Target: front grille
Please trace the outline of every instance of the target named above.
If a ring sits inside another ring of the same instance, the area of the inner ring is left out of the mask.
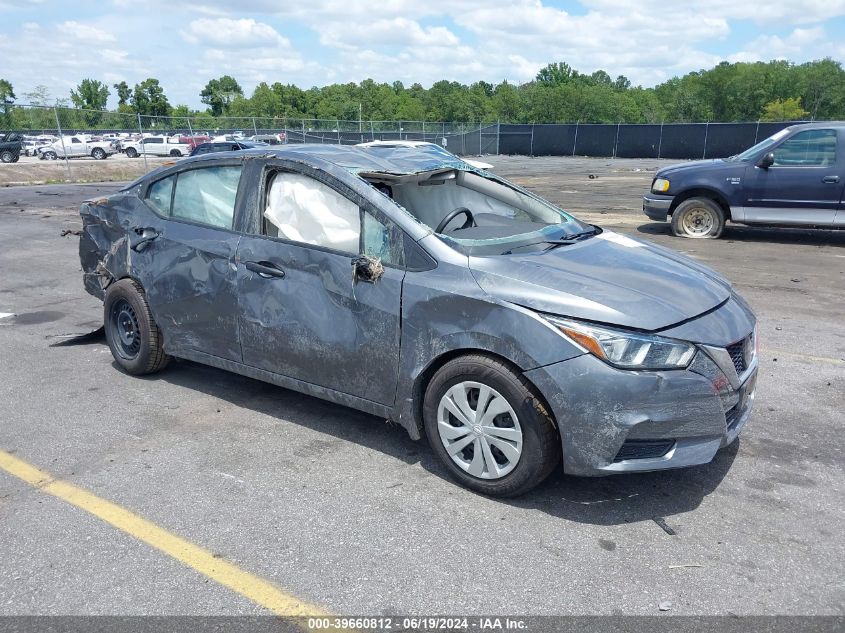
[[[626,440],[615,457],[613,461],[618,462],[626,460],[654,458],[658,458],[663,456],[670,451],[676,442],[672,439],[667,439],[663,440]]]
[[[731,358],[737,373],[738,374],[742,374],[747,367],[747,360],[745,357],[745,340],[742,340],[727,346],[727,350]]]
[[[742,411],[739,404],[737,404],[725,414],[726,416],[726,427],[728,432],[732,431],[739,421],[741,417]]]

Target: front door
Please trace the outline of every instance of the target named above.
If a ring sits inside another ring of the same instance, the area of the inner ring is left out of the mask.
[[[325,172],[318,181],[308,173],[271,168],[265,175],[266,195],[259,205],[265,212],[253,236],[242,236],[238,251],[238,286],[240,302],[240,334],[244,364],[384,405],[394,404],[399,359],[401,291],[404,275],[401,231],[340,182],[327,183]],[[354,275],[353,263],[364,252],[379,258],[384,271],[368,281],[365,275]]]
[[[155,320],[163,333],[166,352],[175,354],[199,352],[239,362],[241,355],[238,331],[235,261],[239,236],[232,228],[241,171],[240,163],[181,170],[151,183],[142,196],[149,213],[136,215],[138,226],[130,227],[129,240],[133,246],[131,255],[146,293]]]
[[[774,164],[767,168],[749,165],[746,172],[745,190],[747,196],[744,221],[750,223],[794,224],[799,225],[832,225],[843,191],[845,158],[837,141],[837,131],[832,129],[810,129],[798,133],[788,138],[774,149]]]

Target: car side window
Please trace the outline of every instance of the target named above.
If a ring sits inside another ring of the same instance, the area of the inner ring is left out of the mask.
[[[398,266],[404,266],[404,249],[403,234],[401,230],[391,224],[385,224],[366,211],[363,215],[363,254],[378,259],[383,263]]]
[[[157,181],[150,185],[147,191],[146,198],[147,202],[157,211],[163,215],[169,216],[171,211],[172,196],[173,188],[176,178],[175,174]]]
[[[829,166],[835,164],[836,158],[836,131],[827,129],[816,129],[801,131],[785,141],[774,150],[774,166]]]
[[[268,184],[263,229],[265,235],[357,255],[359,251],[360,235],[360,211],[357,204],[326,184],[303,174],[280,171],[271,175]]]
[[[171,212],[172,218],[183,219],[220,228],[232,229],[235,203],[241,172],[241,165],[237,166],[218,166],[187,170],[177,174]]]

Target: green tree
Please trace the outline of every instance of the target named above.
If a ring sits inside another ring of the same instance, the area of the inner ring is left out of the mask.
[[[49,88],[45,85],[39,84],[31,92],[23,93],[23,96],[29,105],[35,105],[44,106],[53,105],[49,102],[52,100]]]
[[[761,120],[768,121],[796,121],[805,119],[808,113],[802,106],[799,98],[788,98],[786,99],[778,99],[770,102],[764,106]]]
[[[4,117],[8,115],[11,106],[16,98],[12,85],[7,79],[0,79],[0,106],[3,110]]]
[[[115,90],[118,98],[118,107],[127,105],[132,96],[132,91],[125,80],[112,85]]]
[[[97,80],[85,78],[81,81],[76,90],[71,90],[70,94],[72,103],[78,108],[92,110],[105,110],[110,92],[107,85]]]
[[[550,63],[539,71],[536,76],[536,81],[542,85],[551,86],[569,83],[578,78],[580,74],[574,70],[565,62],[558,62],[554,63]]]
[[[210,80],[200,94],[202,102],[209,105],[212,116],[219,116],[228,112],[229,106],[236,97],[243,97],[243,91],[241,87],[235,79],[227,74],[217,79]]]
[[[131,99],[131,105],[136,113],[147,116],[167,116],[170,111],[170,106],[158,79],[152,78],[148,78],[143,81],[135,85]]]

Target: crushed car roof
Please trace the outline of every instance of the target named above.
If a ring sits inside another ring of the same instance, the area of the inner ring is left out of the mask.
[[[412,147],[380,146],[362,147],[349,145],[309,144],[279,146],[232,153],[236,155],[257,156],[268,156],[301,160],[307,156],[324,160],[356,173],[372,173],[413,174],[447,168],[467,168],[468,164],[456,157],[452,159],[445,157],[436,150],[432,151],[425,147]],[[195,158],[196,160],[211,159],[212,155]],[[217,153],[217,159],[228,153]]]

